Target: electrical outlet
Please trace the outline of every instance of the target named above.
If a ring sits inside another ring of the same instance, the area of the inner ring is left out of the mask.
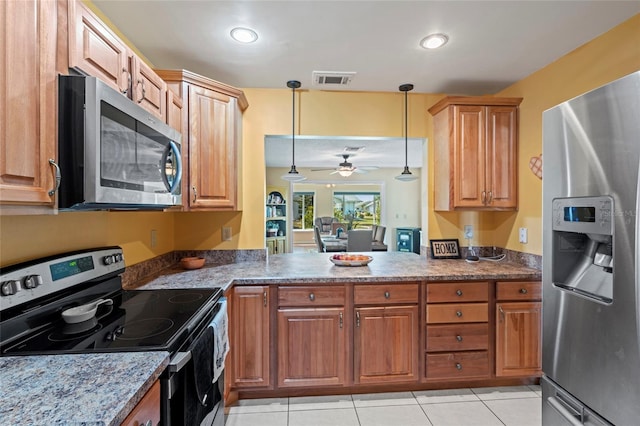
[[[473,226],[471,225],[465,225],[464,228],[464,238],[469,240],[473,238]]]
[[[150,233],[150,246],[151,248],[155,248],[157,245],[157,230],[153,229],[152,229]]]
[[[528,232],[527,228],[519,228],[519,242],[522,243],[526,244],[528,241]]]
[[[232,228],[230,227],[222,227],[222,240],[225,241],[231,241],[232,239]]]

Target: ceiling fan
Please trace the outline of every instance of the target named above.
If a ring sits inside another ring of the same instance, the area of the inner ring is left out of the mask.
[[[339,154],[336,156],[341,156],[343,159],[336,168],[327,168],[311,169],[311,171],[317,171],[334,170],[329,174],[339,174],[344,177],[348,177],[353,173],[367,173],[368,170],[378,169],[379,168],[374,166],[366,167],[356,167],[349,161],[349,157],[353,157],[355,154]]]

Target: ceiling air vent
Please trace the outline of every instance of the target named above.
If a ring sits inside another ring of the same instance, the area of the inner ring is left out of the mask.
[[[314,71],[313,74],[313,81],[315,85],[326,86],[326,85],[337,86],[345,86],[349,84],[357,72],[336,72]]]

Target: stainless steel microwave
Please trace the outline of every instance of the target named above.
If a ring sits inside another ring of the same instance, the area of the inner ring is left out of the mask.
[[[85,210],[126,209],[130,210],[147,209],[161,209],[182,204],[181,183],[182,175],[180,133],[135,103],[95,77],[72,75],[59,75],[58,160],[60,179],[58,205],[59,209]]]

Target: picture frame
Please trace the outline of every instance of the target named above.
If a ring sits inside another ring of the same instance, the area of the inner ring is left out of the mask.
[[[430,240],[430,251],[432,259],[460,259],[461,257],[458,239],[436,239],[434,240]]]

